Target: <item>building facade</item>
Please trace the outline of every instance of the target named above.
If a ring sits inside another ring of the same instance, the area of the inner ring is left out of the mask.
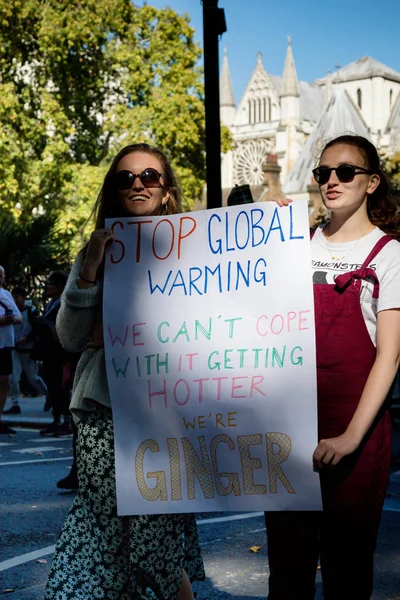
[[[315,184],[311,177],[311,172],[326,141],[344,133],[355,133],[367,137],[385,154],[390,155],[400,150],[400,74],[371,57],[366,56],[312,83],[298,81],[291,41],[289,37],[283,73],[281,77],[269,74],[264,67],[260,52],[242,98],[236,106],[233,92],[227,54],[225,49],[220,78],[220,108],[221,122],[230,129],[234,142],[233,150],[222,156],[222,172],[223,202],[234,185],[250,184],[255,201],[261,201],[276,197],[278,192],[294,198],[307,198],[313,206]]]

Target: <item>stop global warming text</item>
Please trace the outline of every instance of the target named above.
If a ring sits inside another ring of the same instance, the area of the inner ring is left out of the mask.
[[[304,235],[296,235],[293,208],[289,206],[288,219],[281,220],[277,206],[271,215],[259,207],[234,213],[211,212],[207,217],[205,240],[201,240],[201,245],[206,244],[206,252],[201,252],[203,260],[180,266],[179,261],[185,257],[186,242],[196,233],[197,226],[196,219],[185,214],[174,220],[167,217],[157,220],[150,218],[113,222],[112,229],[115,237],[110,255],[110,264],[118,264],[128,258],[126,244],[117,236],[128,227],[136,236],[133,245],[135,262],[139,263],[150,255],[154,261],[152,265],[164,265],[161,269],[148,268],[146,274],[148,292],[152,296],[169,296],[178,294],[185,296],[198,296],[217,293],[233,292],[254,286],[265,287],[268,283],[268,263],[263,248],[273,239],[282,244],[304,239]],[[241,254],[256,247],[260,255],[240,258]],[[229,259],[230,253],[234,253],[235,258]]]

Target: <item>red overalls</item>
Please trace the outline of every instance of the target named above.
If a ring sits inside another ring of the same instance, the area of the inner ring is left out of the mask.
[[[320,474],[324,513],[284,512],[266,514],[270,568],[270,585],[269,600],[310,600],[314,597],[317,560],[320,555],[325,600],[369,600],[372,592],[373,558],[380,518],[389,477],[391,441],[390,418],[383,408],[358,450],[333,468],[328,468]],[[315,320],[316,330],[319,439],[337,437],[345,431],[355,411],[376,356],[376,351],[365,324],[360,303],[361,281],[367,277],[375,278],[374,297],[378,297],[379,285],[375,272],[367,266],[392,238],[384,236],[377,243],[359,270],[337,276],[335,284],[314,284]]]

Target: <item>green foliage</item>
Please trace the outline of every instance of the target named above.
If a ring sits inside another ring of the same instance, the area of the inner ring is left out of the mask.
[[[204,150],[204,117],[202,75],[197,65],[201,50],[194,42],[188,16],[180,16],[170,8],[159,10],[151,6],[137,7],[129,0],[0,0],[0,220],[2,224],[20,223],[23,228],[29,226],[34,215],[46,214],[58,226],[58,234],[66,239],[66,248],[72,236],[76,236],[74,250],[83,243],[82,226],[89,217],[107,167],[116,152],[126,144],[144,141],[157,145],[167,153],[178,173],[184,192],[186,209],[193,207],[195,199],[200,196],[205,177]]]
[[[0,240],[0,263],[5,269],[8,287],[11,288],[15,285],[21,285],[27,289],[30,294],[37,297],[41,295],[41,290],[44,278],[52,270],[68,269],[69,263],[69,247],[65,235],[61,235],[55,222],[49,216],[38,216],[25,225],[20,222],[9,222],[2,225]]]
[[[221,125],[221,151],[222,153],[226,153],[233,148],[233,137],[231,132],[225,125]]]
[[[325,208],[321,202],[317,209],[313,215],[313,221],[312,226],[314,227],[318,227],[322,225],[327,223],[329,220],[329,216],[328,212]]]
[[[383,169],[390,181],[394,195],[400,196],[400,153],[398,152],[389,157],[383,160]]]

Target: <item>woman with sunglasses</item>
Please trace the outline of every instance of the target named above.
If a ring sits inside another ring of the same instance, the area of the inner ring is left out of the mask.
[[[311,232],[312,265],[314,284],[316,335],[318,404],[318,444],[313,455],[314,470],[319,473],[324,512],[290,512],[266,513],[270,573],[268,600],[312,600],[315,594],[315,577],[319,558],[323,582],[324,600],[369,600],[373,586],[373,558],[390,469],[391,433],[386,401],[399,365],[400,343],[400,243],[385,233],[399,233],[398,210],[389,197],[388,183],[381,169],[377,150],[366,138],[346,134],[325,145],[318,167],[313,172],[324,204],[330,213],[329,223]]]
[[[104,226],[106,217],[145,216],[177,213],[181,211],[181,193],[174,173],[166,157],[160,150],[146,144],[135,144],[124,148],[116,155],[106,176],[95,206],[96,228],[86,246],[78,255],[68,280],[57,321],[57,331],[63,347],[74,352],[84,350],[76,370],[70,409],[78,426],[77,455],[79,491],[65,523],[58,541],[46,589],[46,600],[62,598],[66,600],[105,598],[109,600],[157,599],[164,600],[193,600],[193,594],[190,581],[205,579],[194,515],[153,515],[117,517],[114,462],[114,443],[110,397],[106,378],[101,324],[103,267],[105,247],[114,240],[112,231]]]

